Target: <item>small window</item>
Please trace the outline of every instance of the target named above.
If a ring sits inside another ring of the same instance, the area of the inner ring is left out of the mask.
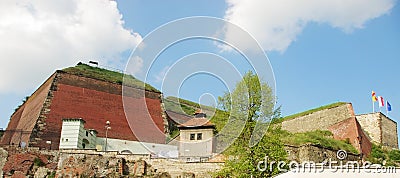
[[[190,134],[190,140],[195,140],[195,134]]]
[[[88,138],[89,134],[88,131],[86,131],[86,135]]]
[[[66,142],[68,142],[68,139],[65,139]]]
[[[197,133],[197,140],[202,140],[202,133]]]

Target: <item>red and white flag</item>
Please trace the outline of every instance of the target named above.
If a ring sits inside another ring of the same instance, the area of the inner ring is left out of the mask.
[[[381,96],[379,96],[378,99],[379,103],[379,107],[384,107],[385,103],[384,105],[384,98]]]

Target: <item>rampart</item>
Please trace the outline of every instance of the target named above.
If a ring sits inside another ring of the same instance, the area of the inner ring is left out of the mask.
[[[282,123],[282,129],[286,130],[293,133],[298,133],[317,130],[329,130],[329,127],[339,122],[355,116],[351,103],[348,103],[334,107],[318,111],[302,116],[291,119],[285,120]]]

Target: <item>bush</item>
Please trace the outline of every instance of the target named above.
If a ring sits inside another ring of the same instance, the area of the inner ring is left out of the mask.
[[[371,156],[372,157],[379,160],[385,160],[386,158],[384,151],[381,146],[375,145],[375,143],[372,147]]]
[[[398,150],[393,150],[389,152],[389,158],[392,160],[396,161],[400,161],[400,151]]]
[[[37,156],[34,160],[34,165],[37,166],[42,167],[40,166],[45,166],[44,162],[39,158]]]

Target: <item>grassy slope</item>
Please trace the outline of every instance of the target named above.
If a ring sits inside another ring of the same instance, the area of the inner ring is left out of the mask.
[[[159,92],[159,91],[150,85],[143,82],[135,78],[131,75],[129,75],[118,72],[96,67],[93,67],[86,64],[80,63],[78,63],[75,67],[71,67],[63,69],[61,70],[63,71],[72,74],[86,77],[91,78],[93,78],[113,83],[122,84],[124,81],[124,85],[142,89],[144,88],[149,91]]]
[[[395,166],[399,167],[400,165],[400,152],[399,150],[391,149],[384,148],[384,147],[373,144],[371,154],[368,156],[367,161],[369,161],[375,164],[378,164],[385,165],[382,163],[386,162],[385,166]]]
[[[302,145],[309,143],[309,144],[318,145],[327,148],[338,150],[343,149],[341,150],[346,150],[347,152],[358,153],[358,151],[350,144],[343,141],[333,139],[333,134],[329,131],[321,131],[317,130],[319,131],[314,131],[302,133],[290,133],[286,131],[282,131],[281,136],[282,141],[286,144],[299,146]]]

